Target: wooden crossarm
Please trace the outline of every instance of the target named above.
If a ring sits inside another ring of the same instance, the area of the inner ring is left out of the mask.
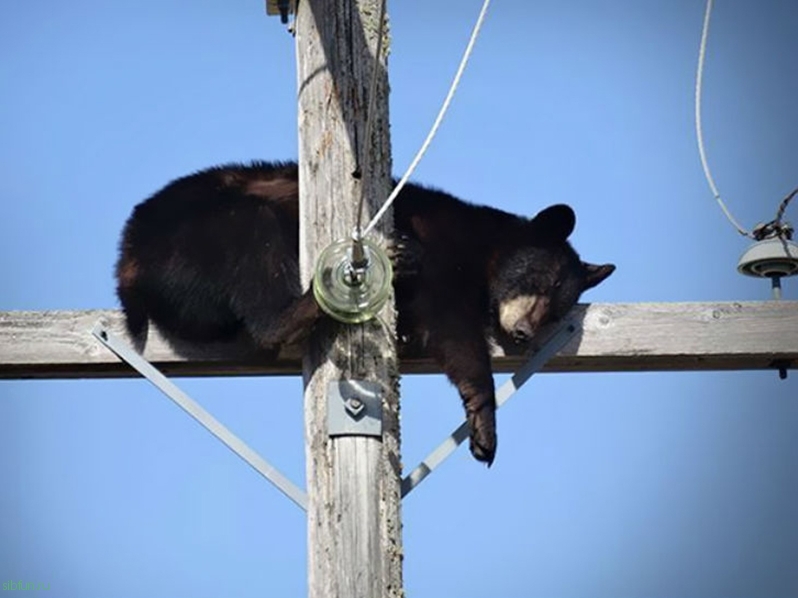
[[[679,371],[763,369],[777,367],[798,368],[798,301],[766,301],[761,302],[590,304],[576,306],[574,313],[582,318],[583,333],[567,345],[543,370],[548,372]],[[20,311],[0,312],[0,379],[38,378],[43,379],[133,377],[137,374],[96,341],[90,333],[96,321],[102,318],[115,333],[124,336],[123,317],[117,309],[75,311]],[[287,347],[277,355],[255,351],[243,344],[188,345],[172,348],[155,329],[151,329],[144,357],[167,374],[178,376],[294,375],[300,374],[301,353],[297,347]],[[523,348],[494,344],[494,372],[512,372],[523,362]],[[401,357],[402,373],[438,373],[438,369],[428,356],[405,352]]]

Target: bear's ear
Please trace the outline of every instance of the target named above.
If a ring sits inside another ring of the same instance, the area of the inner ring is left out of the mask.
[[[586,273],[583,291],[594,287],[603,281],[615,271],[616,267],[614,264],[595,265],[583,262]]]
[[[565,241],[573,231],[575,227],[575,214],[570,206],[563,204],[557,204],[546,208],[538,213],[530,222],[534,229],[537,236],[542,236],[546,239],[557,242]]]

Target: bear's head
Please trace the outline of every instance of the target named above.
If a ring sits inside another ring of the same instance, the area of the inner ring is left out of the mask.
[[[575,215],[570,206],[559,204],[546,208],[524,224],[496,259],[490,277],[491,304],[502,330],[518,342],[525,342],[532,338],[542,325],[559,320],[567,314],[584,291],[597,285],[607,278],[616,269],[613,264],[595,265],[582,262],[567,240],[575,226]]]

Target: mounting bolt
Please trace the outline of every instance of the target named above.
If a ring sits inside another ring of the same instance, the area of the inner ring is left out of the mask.
[[[357,419],[363,412],[365,408],[365,404],[359,398],[353,397],[345,400],[344,404],[346,410],[352,417]]]
[[[327,387],[327,429],[329,437],[350,436],[362,436],[379,438],[382,434],[382,396],[381,385],[373,381],[351,379],[331,381]]]

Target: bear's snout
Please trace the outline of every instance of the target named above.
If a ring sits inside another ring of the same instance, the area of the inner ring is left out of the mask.
[[[539,295],[520,295],[501,303],[499,307],[499,321],[501,328],[517,342],[525,342],[530,340],[545,321],[549,308],[549,298]]]
[[[513,330],[511,335],[514,341],[518,343],[523,343],[529,341],[534,333],[534,331],[528,320],[522,318],[516,325]]]

